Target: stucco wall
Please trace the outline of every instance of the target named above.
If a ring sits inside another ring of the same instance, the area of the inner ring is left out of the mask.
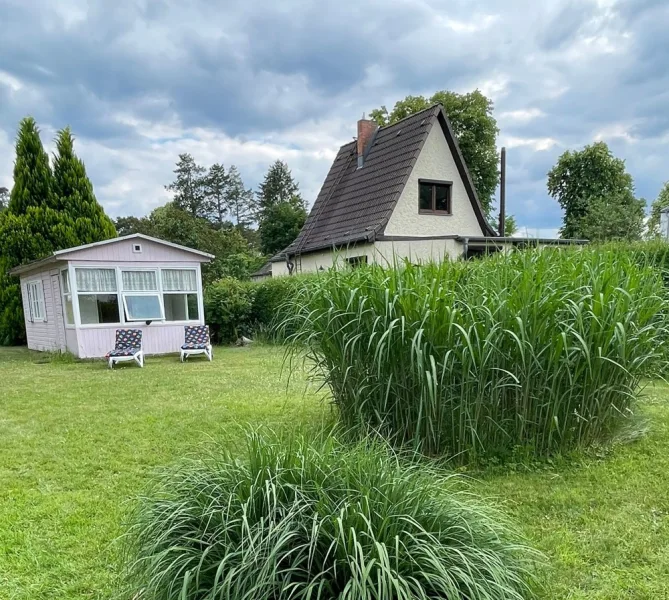
[[[415,263],[430,261],[441,261],[445,259],[458,259],[463,253],[463,244],[453,239],[443,239],[431,240],[380,241],[336,252],[325,251],[303,255],[301,273],[316,272],[321,266],[326,271],[339,261],[344,261],[348,258],[366,255],[369,263],[377,263],[387,266],[392,265],[396,259],[402,260],[406,258]],[[289,275],[285,262],[272,263],[272,277]]]
[[[429,261],[442,261],[446,259],[454,260],[462,256],[463,244],[453,239],[440,239],[438,240],[422,240],[400,241],[381,241],[375,243],[375,262],[393,264],[394,257],[401,259],[407,259],[414,263],[421,263]]]
[[[297,272],[314,272],[322,268],[326,270],[332,267],[337,261],[360,256],[368,256],[368,263],[374,260],[374,244],[364,244],[349,248],[339,250],[335,252],[329,250],[305,254],[301,256],[301,269],[297,268]],[[275,277],[289,274],[285,261],[272,263],[272,276]]]
[[[477,219],[445,137],[439,124],[435,123],[430,132],[415,164],[404,189],[384,231],[385,235],[406,235],[423,236],[446,235],[481,236],[483,233]],[[418,213],[418,182],[420,178],[437,180],[452,181],[452,215],[423,215]]]

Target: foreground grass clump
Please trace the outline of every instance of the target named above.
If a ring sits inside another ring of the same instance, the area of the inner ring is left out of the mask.
[[[484,458],[541,457],[608,439],[630,416],[640,381],[661,367],[667,331],[667,303],[659,272],[649,268],[640,268],[628,254],[596,249],[566,250],[547,249],[492,256],[481,261],[401,266],[390,270],[375,266],[353,270],[332,271],[308,282],[293,303],[291,326],[299,331],[292,338],[299,352],[306,346],[317,373],[328,383],[345,428],[366,434],[372,429],[381,432],[398,445],[411,445],[422,452],[450,456],[461,462]]]
[[[533,597],[531,571],[536,554],[519,542],[496,513],[479,506],[472,497],[454,489],[454,482],[417,463],[403,465],[382,446],[371,442],[348,448],[331,439],[308,443],[303,439],[281,440],[248,434],[246,453],[241,460],[228,453],[202,461],[186,463],[180,470],[167,473],[140,504],[128,534],[129,594],[144,600],[282,599],[328,599],[371,600],[420,599],[517,600]]]

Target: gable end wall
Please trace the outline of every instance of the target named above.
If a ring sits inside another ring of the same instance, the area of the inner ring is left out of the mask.
[[[421,150],[410,175],[383,233],[389,236],[424,236],[447,235],[480,236],[484,235],[475,213],[445,136],[441,127],[435,122]],[[424,215],[418,213],[418,179],[426,179],[452,181],[452,215]]]
[[[188,262],[195,263],[208,262],[207,258],[199,255],[166,245],[139,238],[135,239],[124,240],[75,251],[61,256],[61,258],[71,261],[81,262],[85,261],[98,262],[129,263],[156,262],[177,262],[184,263]],[[139,253],[133,252],[133,244],[140,244],[143,252]]]

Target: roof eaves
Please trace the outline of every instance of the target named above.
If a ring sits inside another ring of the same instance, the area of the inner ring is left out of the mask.
[[[14,267],[8,271],[8,274],[13,275],[19,275],[26,272],[34,270],[42,266],[56,262],[60,258],[53,254],[46,257],[39,259]]]

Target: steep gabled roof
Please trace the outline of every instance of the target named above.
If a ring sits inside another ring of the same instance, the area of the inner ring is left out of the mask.
[[[493,236],[497,235],[487,222],[454,134],[442,107],[438,104],[410,116],[391,125],[379,128],[366,151],[363,168],[357,169],[356,142],[350,142],[340,148],[305,224],[295,241],[271,260],[281,260],[282,256],[362,242],[371,242],[382,233],[406,184],[413,167],[432,128],[436,126],[442,128],[483,234]]]

